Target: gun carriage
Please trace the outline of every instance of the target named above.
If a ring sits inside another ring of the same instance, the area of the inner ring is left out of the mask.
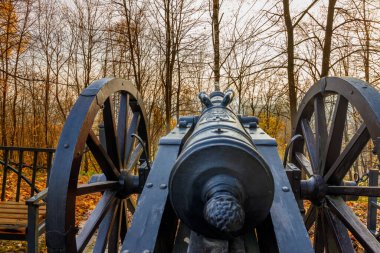
[[[204,92],[199,95],[203,108],[201,115],[181,117],[176,127],[166,136],[160,139],[154,161],[150,164],[148,122],[140,94],[128,81],[117,79],[103,79],[96,81],[83,91],[72,109],[63,129],[57,148],[50,178],[47,206],[46,239],[49,252],[82,252],[87,248],[95,252],[123,252],[127,253],[170,252],[355,252],[349,233],[369,252],[380,252],[380,244],[376,238],[361,222],[345,201],[353,200],[360,196],[380,196],[380,188],[358,186],[354,181],[344,181],[346,174],[369,141],[373,142],[375,156],[380,155],[380,95],[374,88],[357,79],[332,77],[323,79],[309,89],[301,103],[292,138],[282,162],[279,156],[276,141],[262,130],[256,117],[236,115],[228,106],[233,96],[232,91],[223,92],[212,92],[208,97]],[[101,194],[100,200],[87,219],[78,225],[75,202],[84,194]],[[93,177],[88,183],[81,184],[78,180],[84,154],[87,148],[99,165],[102,174]],[[353,107],[361,117],[362,123],[350,140],[344,140],[344,129],[347,124],[348,113]],[[104,141],[98,133],[97,123],[104,121]],[[303,204],[305,199],[312,203],[306,212]],[[326,117],[327,108],[332,108],[331,118]],[[308,230],[313,230],[313,241],[309,238]]]

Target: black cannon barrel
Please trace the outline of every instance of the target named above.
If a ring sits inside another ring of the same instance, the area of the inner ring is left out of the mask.
[[[227,106],[233,98],[232,90],[225,93],[221,92],[212,92],[209,97],[203,92],[199,96],[205,107],[191,135],[186,142],[175,164],[170,176],[169,191],[171,203],[178,217],[193,230],[208,237],[219,238],[228,238],[239,235],[261,223],[268,214],[273,200],[274,190],[273,177],[267,164],[256,150],[252,140],[237,117]]]

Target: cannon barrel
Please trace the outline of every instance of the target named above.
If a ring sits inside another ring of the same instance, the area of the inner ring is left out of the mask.
[[[268,215],[274,197],[274,186],[273,177],[267,164],[256,150],[252,140],[235,114],[227,107],[233,97],[232,91],[225,92],[212,92],[209,98],[204,92],[200,93],[199,98],[205,107],[191,135],[186,141],[170,175],[169,188],[170,199],[175,212],[182,221],[194,231],[212,238],[230,238],[241,234],[259,225]]]

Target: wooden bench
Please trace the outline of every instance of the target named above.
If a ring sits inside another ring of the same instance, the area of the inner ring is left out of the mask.
[[[46,207],[45,203],[47,194],[47,188],[41,191],[36,188],[36,184],[37,170],[41,169],[45,170],[48,178],[52,160],[54,149],[23,148],[24,147],[4,147],[0,146],[0,156],[2,152],[0,159],[0,169],[2,169],[2,180],[0,206],[0,240],[20,240],[27,241],[29,253],[38,252],[38,238],[45,230],[45,225]],[[7,182],[10,183],[9,173],[15,173],[17,177],[16,189],[11,189],[11,193],[15,193],[14,199],[9,199],[9,195],[6,194],[7,186]],[[25,184],[30,188],[30,192],[29,196],[21,196],[22,188],[25,192]],[[29,166],[25,161],[26,154],[31,158],[31,163]],[[18,157],[17,162],[12,161],[14,157]],[[29,169],[29,177],[24,174]],[[43,168],[38,164],[44,164]]]
[[[25,234],[26,232],[28,220],[28,206],[23,203],[17,202],[0,202],[0,234],[6,234],[12,231],[13,232],[19,234]],[[46,206],[41,207],[38,219],[38,223],[44,220],[46,211]]]

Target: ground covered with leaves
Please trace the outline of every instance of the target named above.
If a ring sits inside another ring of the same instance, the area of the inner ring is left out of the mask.
[[[82,223],[87,220],[92,211],[95,207],[100,197],[100,194],[93,194],[89,195],[83,195],[78,198],[76,204],[76,220],[78,227]],[[367,222],[367,198],[361,197],[358,201],[352,202],[347,202],[349,206],[353,209],[356,214],[365,225]],[[26,242],[18,241],[6,241],[2,240],[0,243],[0,252],[26,252]],[[17,175],[14,173],[10,173],[7,179],[6,190],[6,200],[14,200],[17,181]],[[46,175],[42,172],[38,172],[37,175],[38,180],[36,184],[39,190],[45,188]],[[30,195],[30,187],[23,183],[21,189],[21,201],[25,201]],[[40,248],[40,252],[47,252],[45,240],[45,235],[43,234],[40,238],[39,242],[41,246]],[[365,252],[361,246],[350,233],[352,241],[357,252]],[[90,177],[90,174],[82,174],[79,179],[79,183],[87,183]],[[308,232],[312,241],[313,241],[314,233],[313,228]],[[378,224],[380,224],[380,212],[378,212]],[[305,200],[305,207],[308,208],[308,204]],[[26,170],[26,177],[30,176]],[[0,182],[2,182],[2,178],[0,175]]]
[[[366,225],[367,223],[368,200],[366,197],[360,197],[358,201],[350,201],[346,202],[348,206],[352,208],[355,213],[359,218],[362,222],[362,223]],[[353,244],[355,251],[359,253],[363,253],[365,252],[363,248],[350,232],[349,231],[349,235]],[[312,244],[314,240],[314,224],[309,231],[309,234]],[[377,218],[377,229],[379,232],[380,226],[380,212],[378,209]],[[305,207],[306,210],[310,205],[309,201],[304,201]]]

